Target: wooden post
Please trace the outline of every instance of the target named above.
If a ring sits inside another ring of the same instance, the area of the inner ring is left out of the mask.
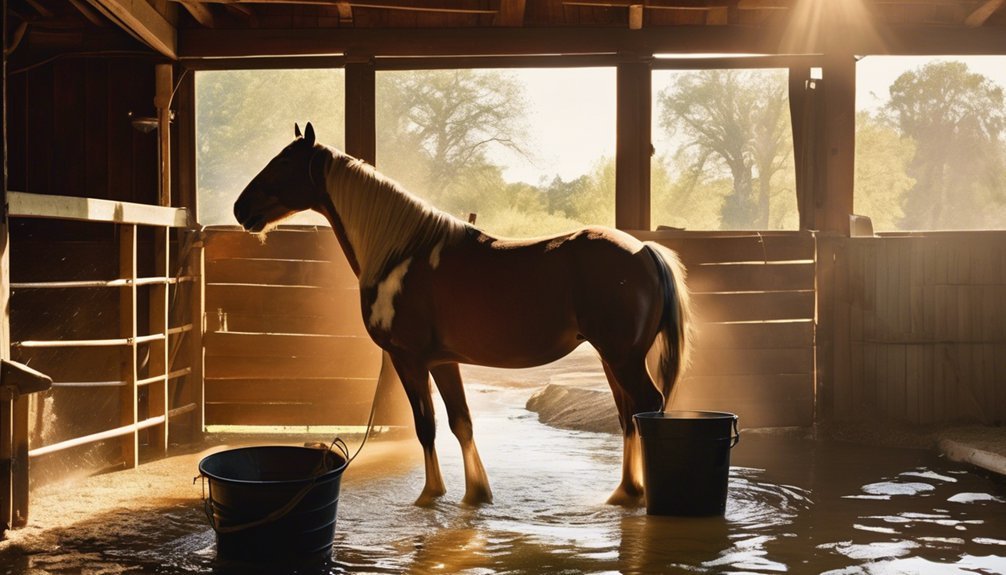
[[[853,212],[854,167],[855,147],[855,94],[856,90],[855,73],[855,59],[853,54],[844,52],[825,54],[823,76],[824,115],[823,120],[823,152],[825,175],[823,201],[818,201],[816,207],[815,226],[818,230],[837,233],[848,238],[850,227],[850,216]]]
[[[193,74],[189,72],[182,80],[177,92],[179,154],[177,158],[178,194],[181,205],[187,208],[190,218],[187,230],[182,231],[178,241],[180,246],[187,246],[187,252],[180,255],[178,265],[187,267],[186,275],[196,278],[185,286],[179,284],[176,289],[188,294],[188,299],[178,298],[179,306],[188,308],[192,329],[183,335],[192,373],[185,377],[183,390],[181,404],[196,403],[197,409],[186,415],[188,432],[186,440],[193,441],[204,428],[203,336],[205,331],[204,316],[204,269],[202,236],[197,222],[198,206],[196,182],[195,84]]]
[[[9,232],[7,214],[7,156],[6,121],[7,53],[4,49],[0,71],[0,156],[0,195],[0,276],[0,358],[9,359],[10,355],[9,308],[10,288],[9,265]],[[14,435],[14,402],[0,399],[0,539],[13,525],[14,514],[13,489]],[[7,0],[0,0],[0,38],[3,42],[2,46],[7,47]]]
[[[133,224],[119,225],[119,268],[120,278],[127,280],[127,285],[119,288],[120,326],[120,337],[126,338],[129,342],[122,351],[121,368],[121,378],[126,384],[120,393],[120,426],[134,425],[138,422],[137,355],[137,282],[137,226]],[[136,429],[122,438],[122,452],[123,460],[127,468],[134,468],[138,463],[138,433]]]
[[[151,342],[148,377],[163,375],[163,380],[150,383],[148,388],[149,406],[148,417],[165,416],[164,424],[149,429],[149,442],[155,453],[162,454],[167,451],[169,439],[169,382],[168,375],[170,371],[169,303],[170,286],[165,279],[165,283],[159,283],[151,286],[149,317],[150,333],[164,333],[164,340]],[[170,278],[170,249],[171,227],[158,227],[154,229],[155,275],[165,278]]]
[[[345,126],[346,152],[350,155],[376,166],[376,106],[375,102],[376,84],[376,74],[374,65],[369,62],[347,64],[345,68]]]
[[[616,143],[616,191],[615,224],[618,229],[645,230],[650,229],[650,160],[652,152],[651,136],[651,67],[648,61],[619,64],[617,68]]]
[[[155,94],[154,103],[157,110],[159,144],[159,204],[163,206],[171,206],[171,117],[171,99],[173,91],[173,66],[169,64],[156,64],[155,69]]]
[[[829,22],[823,40],[822,95],[824,109],[820,111],[821,141],[817,150],[818,163],[824,166],[823,190],[814,194],[813,228],[819,230],[818,247],[816,353],[816,414],[819,421],[833,415],[836,386],[849,386],[851,353],[849,317],[845,301],[847,290],[841,283],[848,276],[843,267],[848,265],[843,253],[850,234],[850,219],[853,209],[856,109],[855,104],[856,82],[856,61],[849,43],[862,24],[838,3],[828,3],[823,17]]]
[[[150,412],[149,417],[164,415],[165,423],[150,430],[150,444],[156,453],[166,453],[169,439],[169,395],[168,391],[170,364],[169,360],[170,340],[167,332],[170,326],[169,313],[169,285],[165,283],[152,286],[150,304],[150,333],[164,333],[164,340],[160,342],[151,342],[150,349],[149,375],[163,374],[163,380],[149,384],[148,392]],[[170,207],[172,203],[171,182],[171,101],[173,93],[173,64],[156,64],[155,69],[155,93],[154,104],[158,113],[159,159],[159,205]],[[156,275],[166,278],[170,276],[170,248],[171,230],[167,227],[156,229],[154,234],[155,264]]]
[[[194,434],[201,434],[205,428],[205,390],[204,371],[205,353],[203,345],[203,336],[206,330],[205,313],[205,268],[204,245],[201,232],[193,230],[188,233],[199,235],[192,240],[188,261],[189,269],[188,275],[194,276],[195,280],[191,285],[190,310],[193,328],[189,333],[191,370],[186,383],[188,391],[186,395],[188,402],[194,402],[197,406],[192,427]]]

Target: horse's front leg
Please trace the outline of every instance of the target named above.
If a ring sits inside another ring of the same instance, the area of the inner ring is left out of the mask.
[[[469,505],[487,504],[492,502],[492,495],[487,476],[474,441],[472,423],[458,366],[455,362],[434,367],[431,371],[447,410],[451,430],[459,441],[463,455],[466,486],[466,492],[462,502]]]
[[[425,487],[415,503],[420,506],[430,505],[439,497],[445,494],[446,490],[440,469],[435,447],[436,425],[429,379],[429,373],[424,364],[411,358],[392,353],[392,361],[407,394],[413,412],[416,432],[424,453],[425,471]]]

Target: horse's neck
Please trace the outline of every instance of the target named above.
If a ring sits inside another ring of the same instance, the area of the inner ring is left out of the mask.
[[[371,287],[381,280],[385,272],[402,260],[424,249],[430,249],[442,236],[449,235],[456,226],[448,221],[448,216],[431,210],[401,190],[394,184],[347,156],[334,152],[326,179],[326,191],[334,211],[333,225],[348,254],[352,253],[358,264],[358,275],[362,287]]]

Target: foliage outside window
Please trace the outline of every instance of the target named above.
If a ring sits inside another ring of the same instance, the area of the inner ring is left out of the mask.
[[[321,142],[341,149],[344,145],[344,72],[340,69],[318,70],[278,70],[204,71],[196,73],[196,102],[198,221],[204,225],[236,224],[232,212],[233,203],[247,183],[286,145],[294,139],[294,122],[303,126],[311,120]],[[320,215],[309,212],[291,217],[284,223],[328,225]]]
[[[797,229],[799,220],[796,199],[791,120],[789,112],[788,77],[786,70],[731,70],[686,71],[654,70],[653,75],[653,139],[656,153],[651,165],[651,217],[653,228],[661,225],[689,229],[760,230]]]
[[[525,236],[563,231],[589,224],[614,225],[615,69],[580,69],[452,70],[386,71],[377,74],[377,168],[437,207],[464,219],[476,213],[478,226],[503,236]]]
[[[877,57],[862,58],[857,67],[857,118],[855,212],[872,218],[875,230],[993,229],[1006,227],[1006,97],[1006,57],[939,58]]]

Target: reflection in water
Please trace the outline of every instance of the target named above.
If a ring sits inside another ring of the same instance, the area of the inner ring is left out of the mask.
[[[939,459],[927,452],[819,442],[797,437],[747,435],[733,453],[729,496],[725,517],[701,518],[650,517],[642,510],[607,506],[603,502],[618,480],[622,441],[612,435],[558,430],[544,426],[522,408],[528,391],[470,385],[476,433],[496,498],[495,505],[472,509],[459,503],[464,490],[460,449],[446,430],[437,441],[449,495],[427,509],[411,505],[424,480],[419,459],[349,469],[344,478],[332,562],[309,569],[287,568],[286,572],[324,575],[346,573],[828,573],[832,575],[1006,573],[1006,482]],[[62,539],[58,546],[15,556],[0,554],[0,574],[107,572],[185,573],[279,573],[284,570],[220,564],[215,558],[212,534],[196,500],[145,515],[123,510],[95,519],[101,529]]]

